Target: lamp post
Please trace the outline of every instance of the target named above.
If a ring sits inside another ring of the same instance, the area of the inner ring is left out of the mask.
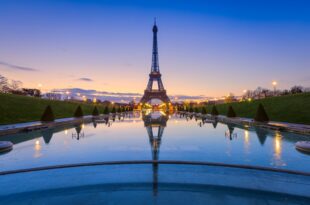
[[[274,91],[274,96],[276,93],[276,87],[277,83],[278,82],[274,81],[272,83]]]

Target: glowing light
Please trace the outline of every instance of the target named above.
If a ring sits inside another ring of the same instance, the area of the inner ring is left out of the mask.
[[[93,100],[93,103],[96,103],[97,101],[97,99],[95,97]]]
[[[78,93],[77,92],[77,96],[80,96],[82,94]]]
[[[69,95],[71,93],[68,91],[66,91],[66,95]]]
[[[249,132],[250,131],[246,130],[244,131],[245,141],[247,144],[249,141]]]
[[[41,82],[40,84],[39,82],[38,87],[41,88],[42,86]]]
[[[111,104],[113,105],[114,103],[112,100]]]
[[[245,152],[248,153],[249,151],[249,147],[250,143],[249,142],[249,131],[248,130],[244,130],[244,144]]]
[[[277,84],[276,80],[275,82],[274,80],[272,83],[273,86],[276,86]]]
[[[81,126],[83,130],[85,127],[85,125],[83,123],[82,126]]]
[[[279,157],[281,156],[282,146],[281,147],[282,139],[281,135],[277,132],[274,139],[275,139],[274,142],[274,148],[276,156]]]
[[[248,101],[251,102],[252,100],[252,98],[248,98]]]
[[[68,130],[67,129],[64,131],[66,136],[68,134]]]
[[[38,140],[36,140],[35,143],[36,145],[40,145],[40,141]]]
[[[248,90],[243,90],[243,93],[246,93],[247,91]]]

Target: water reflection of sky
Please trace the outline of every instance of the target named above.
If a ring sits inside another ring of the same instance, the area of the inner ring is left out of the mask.
[[[147,118],[137,115],[118,119],[116,116],[115,121],[111,119],[109,123],[102,122],[77,125],[73,127],[66,127],[1,137],[1,140],[11,140],[15,145],[12,151],[0,155],[0,170],[7,170],[40,166],[84,162],[124,160],[148,160],[156,158],[163,160],[187,160],[217,162],[237,164],[246,164],[306,171],[310,171],[310,155],[298,152],[293,145],[298,141],[309,139],[309,137],[290,133],[285,133],[253,128],[236,127],[232,125],[204,123],[199,120],[182,118],[173,115],[170,119],[162,119],[151,121]]]

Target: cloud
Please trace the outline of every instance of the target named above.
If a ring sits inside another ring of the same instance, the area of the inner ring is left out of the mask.
[[[62,94],[68,91],[70,92],[72,97],[75,98],[79,98],[76,96],[85,96],[90,99],[94,98],[95,97],[98,99],[103,101],[106,100],[117,102],[129,102],[133,100],[134,97],[138,103],[140,99],[141,99],[143,94],[139,93],[121,92],[117,92],[99,91],[92,89],[86,90],[88,89],[76,88],[68,88],[64,89],[55,89],[51,91],[55,93],[60,93]],[[181,95],[170,95],[170,100],[174,100],[177,96],[178,100],[203,100],[208,99],[208,97],[199,95],[195,96]]]
[[[37,69],[28,67],[21,66],[15,65],[8,63],[0,61],[0,65],[2,65],[10,69],[25,71],[29,71],[33,72],[34,71],[38,71]]]
[[[83,77],[76,80],[80,81],[90,82],[94,81],[90,78]]]

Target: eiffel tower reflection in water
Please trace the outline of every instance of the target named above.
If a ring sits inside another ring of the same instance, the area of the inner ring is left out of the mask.
[[[153,112],[146,114],[147,113],[142,113],[142,118],[144,122],[144,125],[147,131],[149,139],[149,142],[151,146],[152,156],[152,160],[157,161],[159,158],[159,154],[161,142],[166,125],[169,118],[169,113],[159,112],[161,111],[155,111],[157,112]],[[154,163],[152,164],[153,174],[153,192],[154,196],[156,196],[158,192],[158,171],[159,167],[158,163]]]

